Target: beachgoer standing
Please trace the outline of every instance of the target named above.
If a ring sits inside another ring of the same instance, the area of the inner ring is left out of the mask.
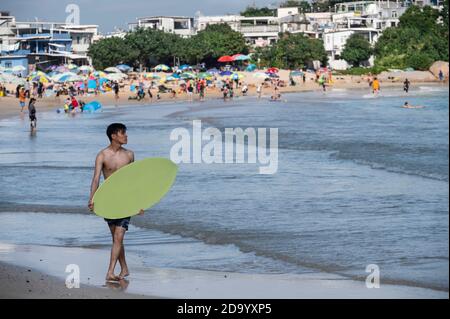
[[[21,108],[21,111],[22,113],[25,106],[26,98],[25,89],[22,87],[21,86],[19,93],[19,104]]]
[[[257,92],[258,98],[261,98],[262,90],[262,84],[258,84],[257,88]]]
[[[409,91],[410,83],[410,81],[406,78],[403,84],[404,84],[404,88],[403,88],[406,93],[410,92]]]
[[[380,84],[378,79],[377,78],[376,76],[372,82],[372,89],[374,94],[379,92],[380,88]]]
[[[35,130],[36,128],[37,120],[36,115],[36,111],[35,104],[36,100],[35,98],[31,98],[29,102],[28,108],[29,114],[30,123],[31,131]]]
[[[44,83],[40,82],[39,81],[37,90],[38,96],[38,98],[42,98],[43,90],[44,92],[43,84]]]
[[[114,87],[115,99],[118,100],[119,98],[119,85],[117,81],[114,83]]]
[[[29,98],[30,98],[30,84],[28,78],[24,85],[26,97]]]
[[[127,144],[126,125],[119,123],[114,123],[108,126],[106,133],[110,141],[110,145],[98,153],[95,162],[95,168],[91,186],[90,198],[88,204],[89,210],[94,211],[93,197],[99,186],[101,172],[105,180],[118,169],[131,163],[134,162],[134,153],[130,150],[125,149],[123,145]],[[104,219],[108,224],[112,237],[113,244],[112,244],[109,267],[106,276],[106,281],[118,281],[122,280],[129,275],[129,271],[125,257],[125,251],[123,241],[125,233],[128,229],[130,217],[117,219]],[[118,276],[114,275],[114,270],[118,260],[121,270]],[[143,210],[140,210],[140,215],[143,215]]]
[[[444,79],[444,75],[442,71],[443,70],[440,70],[438,76],[440,81],[443,81]]]

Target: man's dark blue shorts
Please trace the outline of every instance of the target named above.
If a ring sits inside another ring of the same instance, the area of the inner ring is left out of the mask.
[[[115,225],[113,226],[118,226],[123,227],[127,232],[128,228],[128,227],[131,217],[125,217],[127,218],[115,219],[108,219],[104,218],[104,219],[108,224],[110,226]]]

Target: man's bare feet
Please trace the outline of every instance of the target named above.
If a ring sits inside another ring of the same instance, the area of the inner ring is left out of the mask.
[[[129,276],[129,272],[128,269],[124,269],[126,270],[122,270],[119,275],[118,278],[119,276],[120,280],[124,279],[125,277]]]
[[[106,276],[105,280],[108,281],[118,281],[122,279],[120,277],[113,274],[109,274],[109,272]]]

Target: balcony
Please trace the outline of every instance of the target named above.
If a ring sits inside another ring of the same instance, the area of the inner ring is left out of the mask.
[[[259,25],[261,26],[255,25],[251,25],[253,26],[241,26],[239,31],[242,33],[267,33],[272,32],[270,33],[276,32],[280,32],[280,27],[277,25]]]

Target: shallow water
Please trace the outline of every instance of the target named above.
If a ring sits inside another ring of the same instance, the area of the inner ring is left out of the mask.
[[[169,139],[170,131],[179,126],[192,130],[192,120],[202,119],[204,127],[211,125],[220,129],[242,127],[279,128],[279,171],[273,175],[258,175],[259,164],[181,164],[177,180],[169,195],[142,217],[134,217],[126,239],[127,249],[137,252],[148,266],[186,268],[264,273],[302,273],[320,270],[365,279],[367,264],[377,264],[380,268],[381,281],[448,290],[448,88],[435,86],[415,87],[408,95],[395,89],[383,91],[376,99],[365,91],[338,90],[325,93],[315,92],[284,95],[281,103],[270,103],[265,99],[239,98],[232,102],[212,101],[196,104],[162,104],[154,106],[107,108],[101,114],[79,114],[74,117],[53,113],[38,113],[38,133],[30,137],[27,120],[13,119],[0,121],[0,210],[3,221],[0,225],[0,240],[18,243],[109,248],[109,234],[104,222],[86,211],[95,154],[108,143],[104,132],[108,123],[120,121],[128,126],[129,148],[135,151],[136,159],[154,156],[167,157],[174,142]],[[424,109],[400,109],[406,99],[412,105],[425,105]]]

